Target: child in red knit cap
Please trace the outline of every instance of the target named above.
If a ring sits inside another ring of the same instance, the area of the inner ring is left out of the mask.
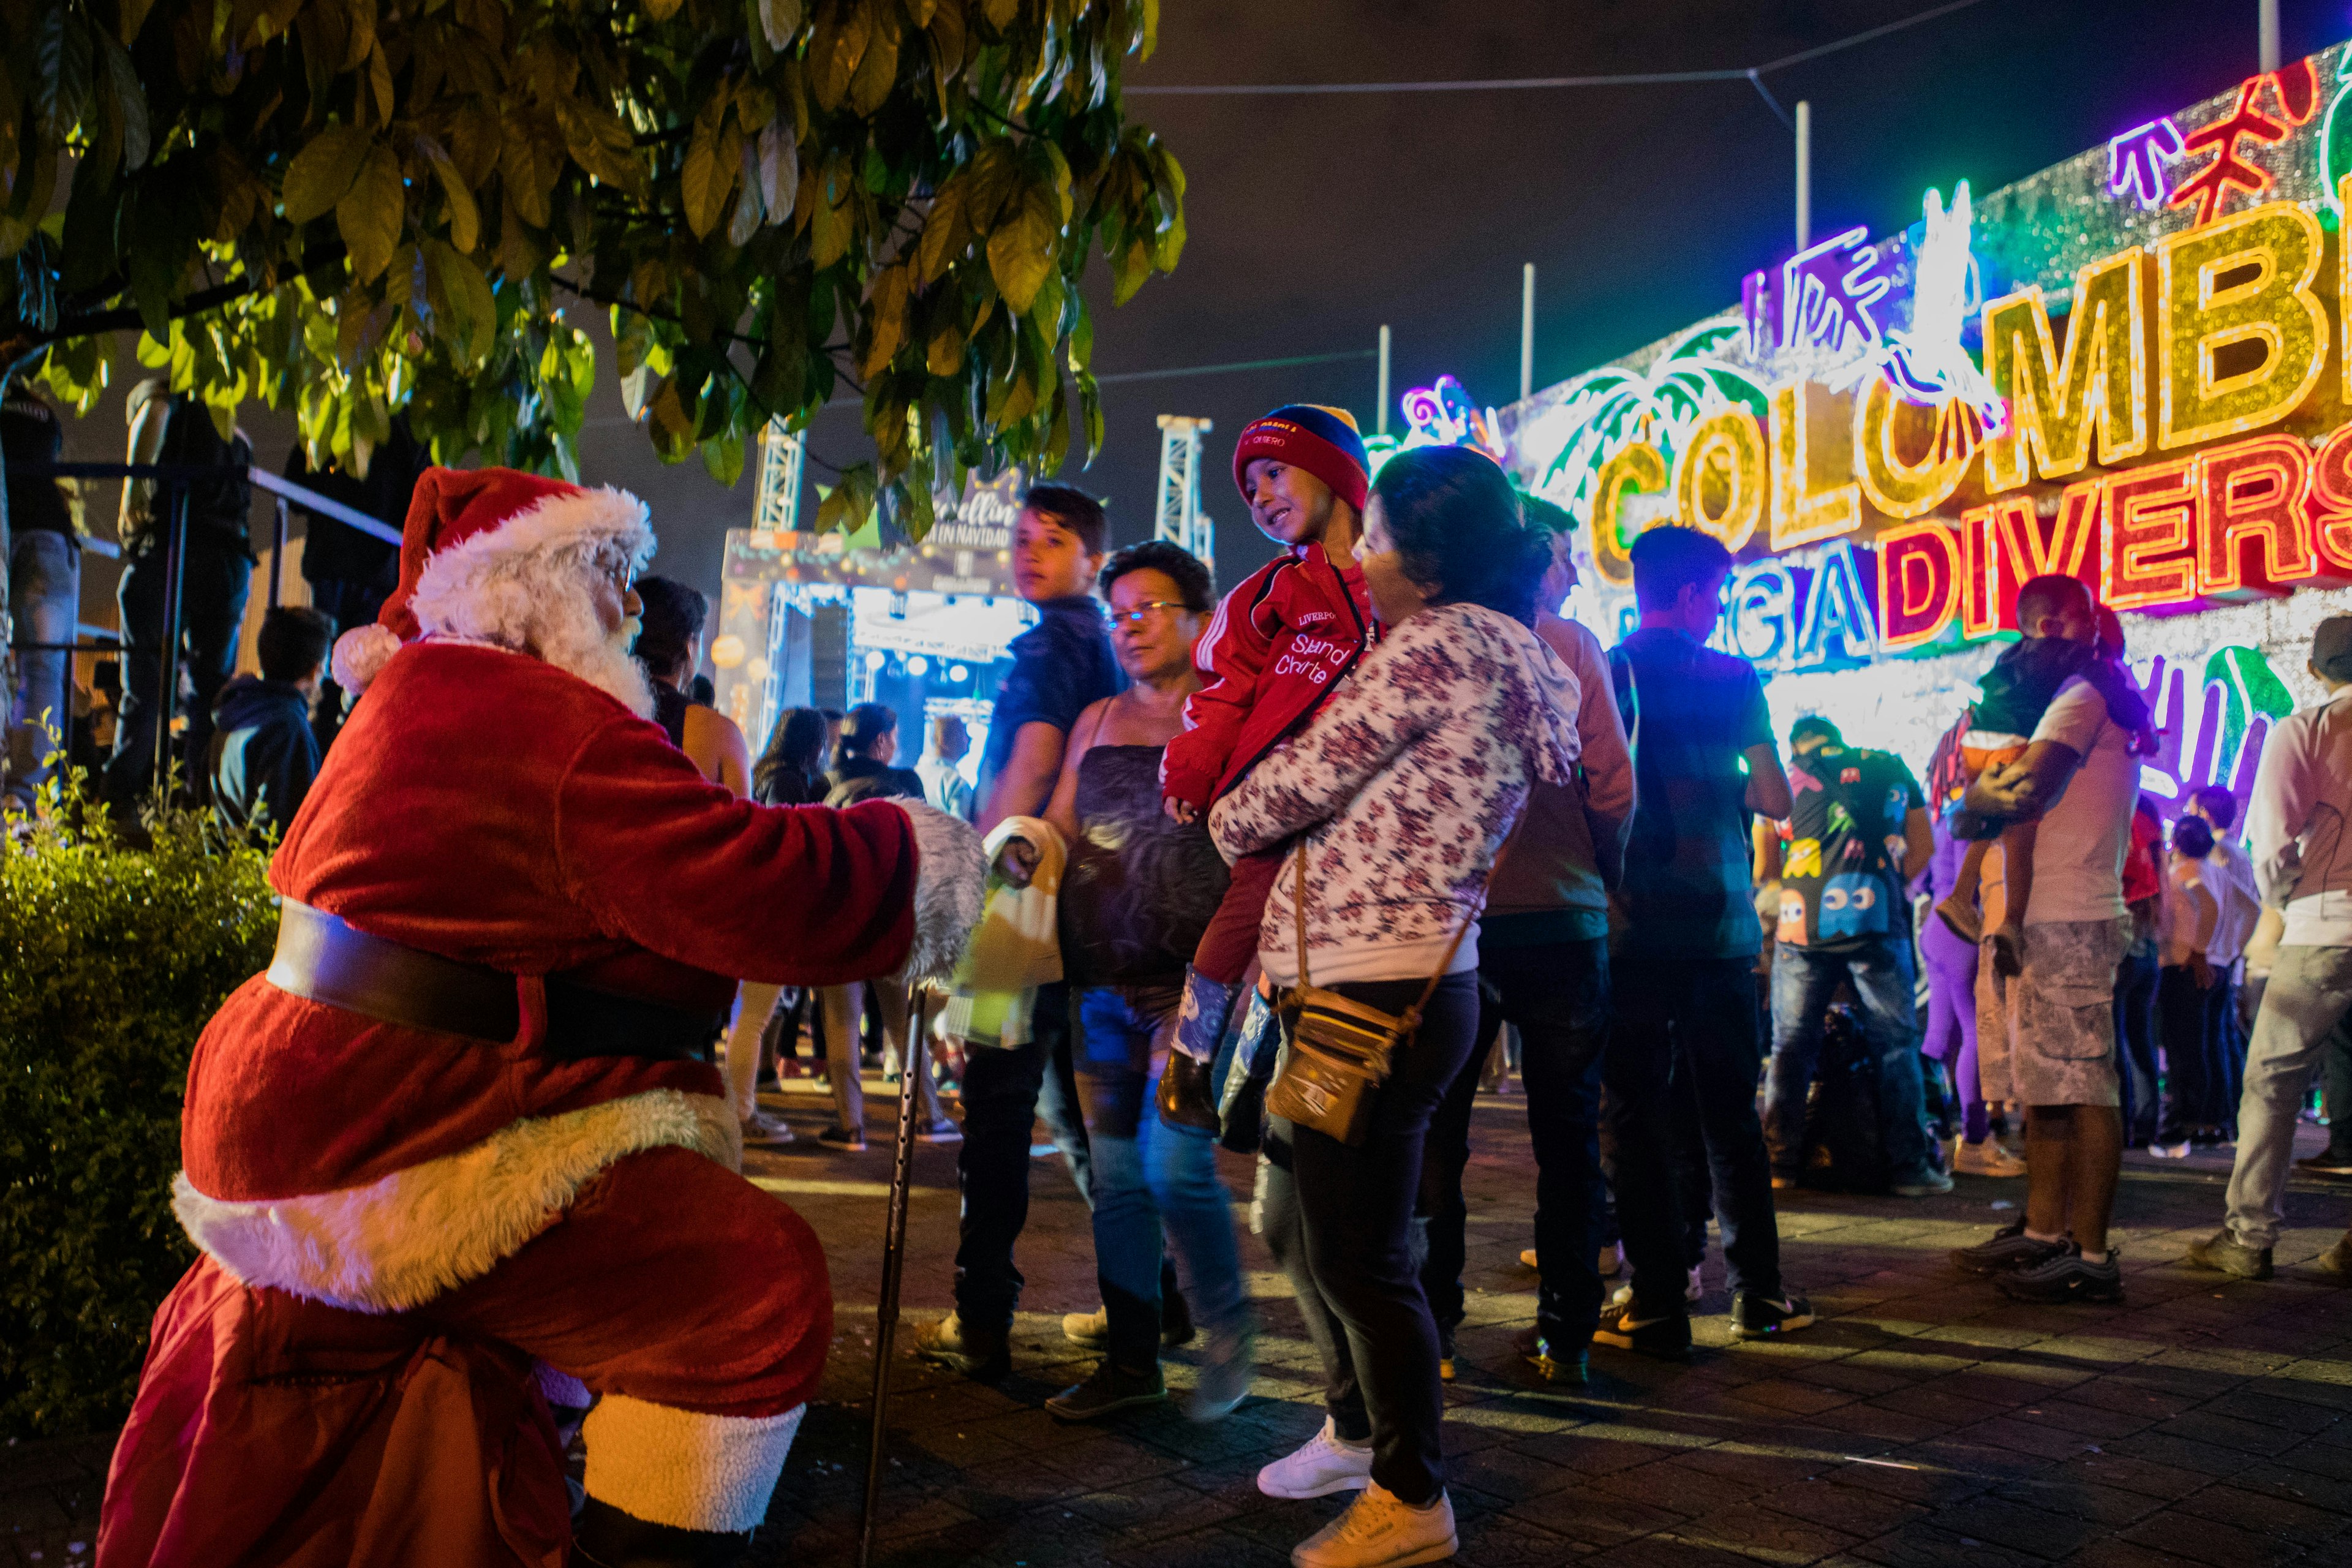
[[[1186,728],[1166,749],[1161,785],[1169,815],[1188,822],[1202,815],[1281,740],[1299,730],[1373,641],[1375,626],[1361,571],[1352,556],[1370,481],[1369,460],[1352,416],[1338,408],[1297,404],[1276,409],[1243,429],[1233,468],[1255,525],[1286,552],[1224,596],[1194,656],[1211,682],[1186,703]],[[1260,918],[1284,852],[1278,848],[1247,857],[1233,867],[1230,887],[1189,968],[1176,1039],[1160,1091],[1160,1113],[1172,1124],[1214,1129],[1219,1122],[1209,1077],[1230,1013],[1256,950]]]

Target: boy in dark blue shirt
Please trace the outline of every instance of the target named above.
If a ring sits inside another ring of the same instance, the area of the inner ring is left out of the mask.
[[[331,627],[322,614],[306,606],[279,606],[266,614],[256,642],[261,675],[236,677],[223,690],[216,706],[209,757],[215,810],[235,827],[252,827],[263,820],[281,837],[299,809],[319,770],[321,754],[310,716],[319,692]]]

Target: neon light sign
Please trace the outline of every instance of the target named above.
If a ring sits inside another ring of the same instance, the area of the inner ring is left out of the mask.
[[[1780,291],[1780,343],[1790,349],[1814,348],[1834,357],[1882,342],[1881,327],[1870,309],[1887,295],[1893,285],[1881,247],[1869,244],[1867,228],[1857,226],[1797,254],[1783,264]]]
[[[2284,142],[2292,129],[2308,121],[2315,106],[2315,84],[2308,60],[2257,77],[2242,84],[2234,109],[2224,118],[2187,135],[2180,143],[2184,156],[2211,150],[2213,160],[2174,189],[2166,205],[2176,207],[2196,201],[2196,225],[2210,223],[2229,190],[2237,189],[2256,199],[2271,191],[2274,178],[2269,170],[2240,154],[2241,137],[2271,146]],[[2281,118],[2273,119],[2257,107],[2257,100],[2266,89],[2278,103]]]
[[[2145,209],[2152,211],[2167,205],[2171,195],[2167,165],[2184,155],[2183,137],[2168,116],[2139,125],[2113,139],[2109,145],[2110,169],[2107,186],[2112,196],[2130,195]]]

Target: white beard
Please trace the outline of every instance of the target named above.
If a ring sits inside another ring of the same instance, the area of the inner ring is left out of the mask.
[[[597,687],[641,718],[652,718],[654,703],[649,679],[630,652],[638,626],[633,618],[608,633],[597,618],[593,595],[595,580],[604,573],[588,550],[575,547],[523,551],[471,561],[463,575],[441,580],[429,564],[411,604],[424,633],[482,642],[534,656]]]

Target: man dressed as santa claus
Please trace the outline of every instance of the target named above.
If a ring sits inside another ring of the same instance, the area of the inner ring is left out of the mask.
[[[428,471],[404,525],[399,592],[335,650],[338,681],[365,693],[270,866],[283,910],[274,963],[232,994],[201,1036],[189,1071],[175,1211],[202,1255],[158,1311],[138,1398],[113,1459],[98,1552],[106,1565],[646,1565],[732,1563],[762,1517],[832,1337],[830,1282],[811,1227],[738,1173],[737,1122],[707,1051],[736,979],[806,985],[946,971],[979,911],[984,868],[971,829],[918,803],[882,800],[843,810],[759,806],[707,782],[652,722],[648,685],[628,653],[638,605],[630,582],[655,545],[642,502],[509,470]],[[572,1520],[556,1421],[585,1415],[586,1504]]]

